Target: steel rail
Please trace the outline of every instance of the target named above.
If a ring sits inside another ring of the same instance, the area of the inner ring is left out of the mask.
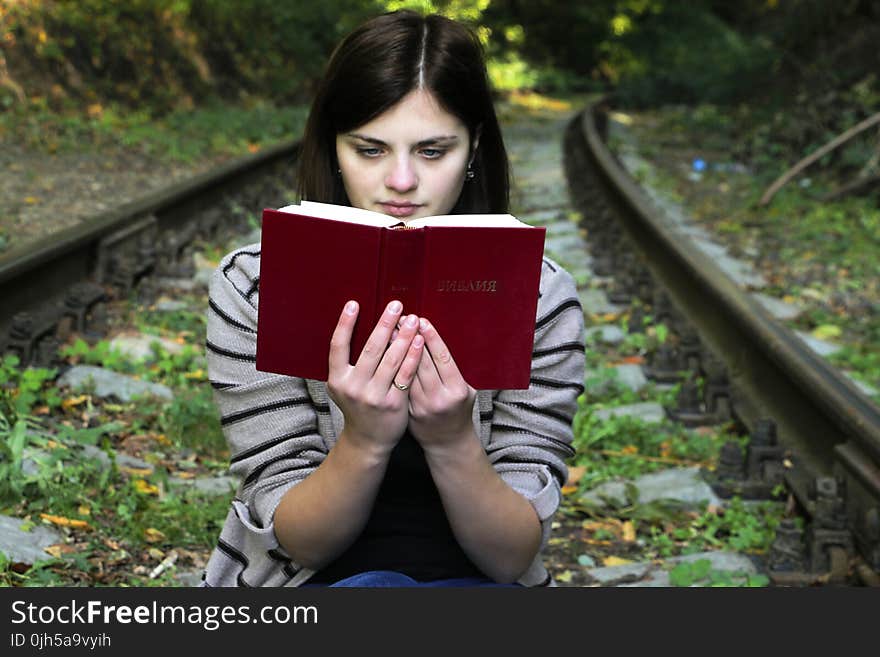
[[[0,347],[17,313],[28,312],[36,313],[77,282],[92,281],[99,276],[106,254],[101,251],[114,251],[114,237],[137,233],[148,223],[153,236],[185,229],[194,216],[226,195],[241,189],[270,168],[286,161],[295,162],[299,151],[299,140],[288,140],[265,149],[255,154],[237,158],[212,170],[159,190],[95,216],[69,228],[48,235],[35,243],[28,244],[0,257]]]
[[[643,258],[649,270],[728,369],[736,395],[737,414],[750,429],[759,418],[771,418],[777,423],[779,440],[794,451],[814,472],[831,475],[841,466],[865,488],[876,505],[880,497],[880,409],[850,381],[810,349],[798,336],[771,317],[758,303],[728,278],[710,257],[696,247],[689,238],[658,213],[647,197],[607,148],[600,133],[603,117],[599,115],[600,101],[578,116],[586,156],[628,238]]]

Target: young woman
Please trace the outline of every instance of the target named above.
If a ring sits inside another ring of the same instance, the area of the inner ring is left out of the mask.
[[[530,387],[526,390],[476,391],[463,379],[443,339],[427,318],[409,315],[399,302],[390,303],[352,367],[348,347],[359,309],[355,301],[345,304],[330,345],[294,345],[290,348],[327,349],[330,368],[327,383],[258,372],[255,367],[260,248],[254,244],[229,254],[217,269],[211,287],[207,346],[210,376],[231,452],[231,469],[242,481],[203,579],[208,586],[363,586],[546,585],[552,583],[540,557],[567,473],[564,460],[573,454],[571,424],[584,377],[583,316],[572,277],[547,258],[542,267]],[[508,202],[508,162],[492,101],[480,43],[467,27],[445,18],[402,11],[375,18],[351,33],[334,51],[310,112],[298,165],[299,191],[304,199],[357,206],[408,220],[439,213],[506,213]]]

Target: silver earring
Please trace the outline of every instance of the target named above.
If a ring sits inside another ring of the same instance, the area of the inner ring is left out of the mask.
[[[471,181],[475,178],[476,174],[474,170],[472,169],[472,165],[473,164],[469,163],[466,170],[466,180]]]

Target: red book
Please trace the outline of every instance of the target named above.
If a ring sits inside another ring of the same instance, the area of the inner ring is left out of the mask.
[[[353,365],[386,305],[395,298],[403,302],[403,314],[415,314],[432,322],[447,345],[466,381],[475,389],[525,389],[529,384],[539,283],[546,228],[529,226],[509,215],[453,215],[422,218],[403,223],[384,214],[343,206],[306,202],[299,205],[263,210],[256,369],[326,382],[330,340],[346,300],[355,299],[361,306],[351,345],[350,360]]]

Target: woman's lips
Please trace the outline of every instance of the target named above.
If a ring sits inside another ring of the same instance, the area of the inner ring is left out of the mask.
[[[408,217],[415,213],[421,206],[417,204],[397,203],[380,203],[384,213],[396,217]]]

